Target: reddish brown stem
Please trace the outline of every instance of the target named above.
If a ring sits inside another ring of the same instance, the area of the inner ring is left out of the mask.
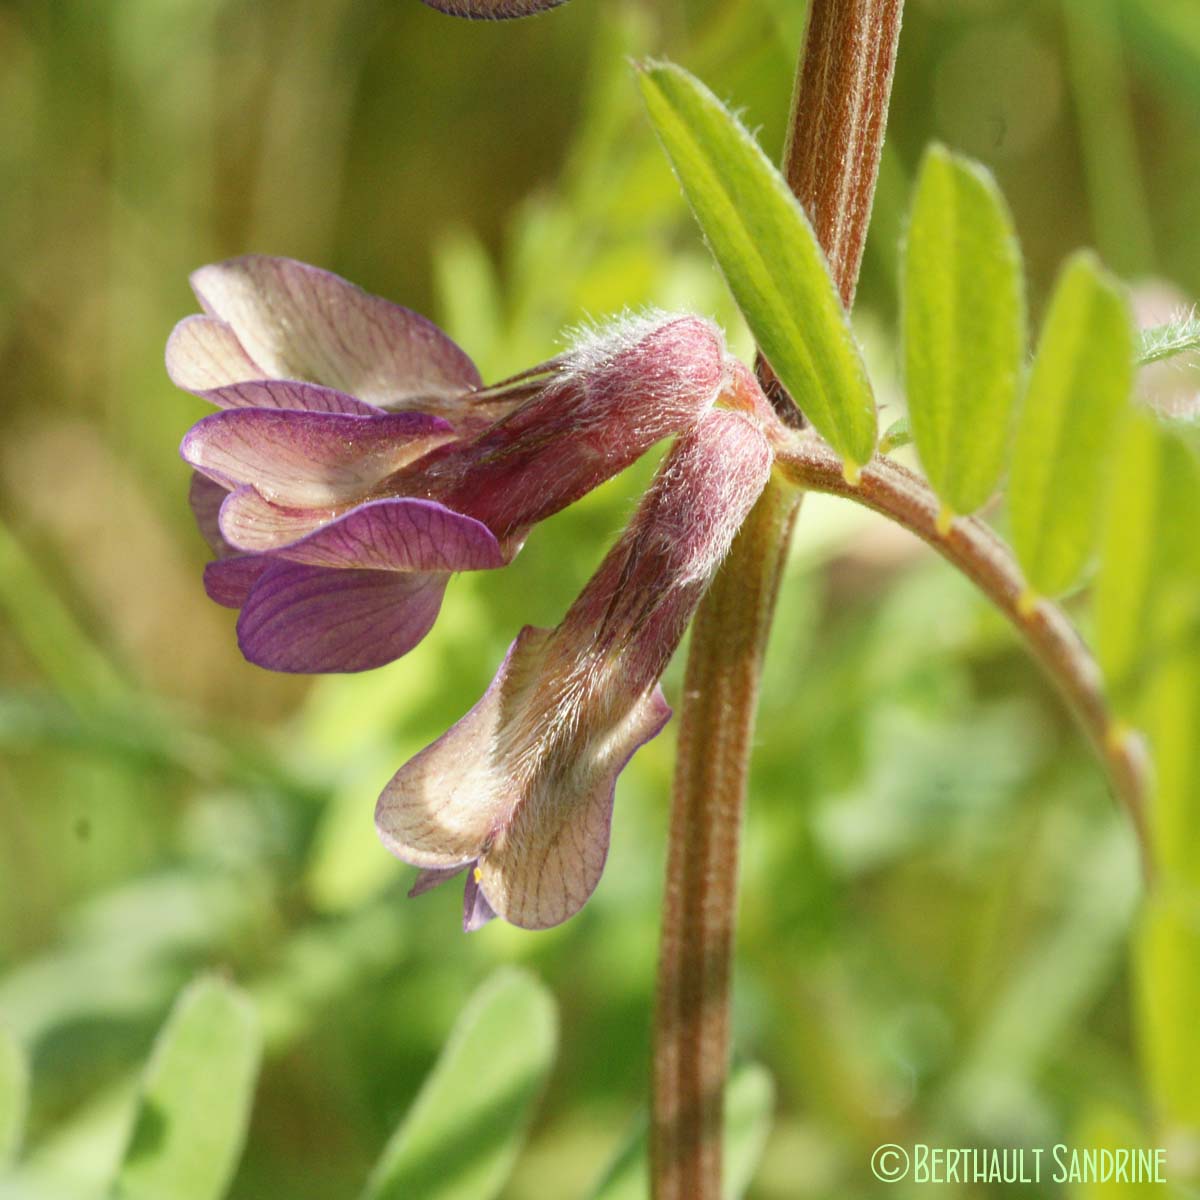
[[[719,1200],[721,1193],[721,1139],[723,1098],[729,1058],[729,1019],[740,834],[761,666],[786,551],[800,494],[783,481],[771,483],[744,526],[696,617],[685,684],[672,811],[654,1036],[651,1172],[654,1200]],[[853,300],[878,168],[903,0],[813,0],[793,101],[785,172],[816,230],[845,304]],[[795,414],[795,407],[760,360],[759,375],[776,405]]]

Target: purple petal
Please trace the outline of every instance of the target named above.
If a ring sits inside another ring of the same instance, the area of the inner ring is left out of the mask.
[[[410,461],[420,457],[452,436],[451,427],[441,419],[417,413],[392,413],[373,416],[244,408],[223,411],[202,419],[184,436],[180,453],[191,465],[230,489],[250,484],[267,500],[284,506],[307,507],[335,506],[362,497],[369,489]]]
[[[252,589],[270,563],[270,559],[261,555],[237,555],[208,563],[205,567],[203,577],[205,590],[210,599],[223,606],[239,610],[245,603]]]
[[[362,416],[381,415],[385,410],[366,403],[335,389],[298,381],[253,379],[233,383],[199,392],[201,396],[223,409],[241,408],[279,409],[320,413],[338,413]]]
[[[491,569],[504,565],[505,557],[494,535],[481,522],[454,512],[433,501],[394,497],[361,505],[298,541],[278,548],[276,554],[294,562],[333,568],[365,568],[378,570],[446,572]]]
[[[237,625],[239,645],[248,661],[272,670],[297,673],[352,672],[372,669],[402,656],[418,644],[435,622],[448,577],[444,574],[354,570],[335,570],[275,561],[264,571],[245,602]]]
[[[525,17],[556,7],[566,0],[423,0],[428,6],[449,15],[478,20],[493,20]]]
[[[287,378],[324,384],[381,407],[395,407],[408,398],[460,393],[480,386],[479,374],[465,354],[437,327],[414,312],[367,293],[331,273],[288,259],[249,255],[202,268],[192,275],[193,289],[209,314],[231,326],[247,355],[263,368],[257,378]]]
[[[551,632],[527,627],[513,645],[491,686],[477,705],[449,731],[402,768],[385,789],[376,808],[376,827],[386,847],[403,860],[426,868],[444,868],[478,855],[478,879],[470,877],[492,910],[508,922],[527,928],[544,928],[560,923],[580,908],[598,883],[607,855],[613,798],[617,777],[636,749],[660,731],[671,713],[657,685],[629,703],[606,707],[603,698],[587,697],[587,687],[564,686]],[[477,907],[472,898],[467,918]]]

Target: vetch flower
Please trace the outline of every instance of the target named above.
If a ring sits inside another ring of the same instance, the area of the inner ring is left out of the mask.
[[[180,452],[197,470],[190,496],[197,520],[218,559],[205,570],[205,586],[215,601],[239,609],[238,638],[245,657],[260,665],[283,671],[353,671],[378,666],[409,651],[433,626],[450,573],[499,567],[512,559],[532,526],[623,469],[657,441],[686,428],[714,402],[730,367],[717,329],[694,317],[641,316],[584,338],[568,353],[488,390],[461,349],[423,318],[318,269],[284,259],[248,257],[201,269],[192,281],[206,314],[181,321],[168,343],[167,366],[173,381],[223,408],[188,431]]]
[[[719,406],[701,415],[673,445],[625,532],[559,625],[552,630],[527,627],[519,634],[484,697],[455,726],[401,769],[382,793],[376,808],[376,826],[387,849],[421,870],[413,895],[466,870],[464,929],[475,929],[495,915],[526,929],[548,928],[572,916],[594,891],[606,860],[616,778],[637,748],[659,732],[671,714],[658,682],[717,566],[770,475],[773,451],[754,416]]]

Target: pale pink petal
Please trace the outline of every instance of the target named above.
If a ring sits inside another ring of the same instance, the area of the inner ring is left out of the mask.
[[[168,376],[177,387],[200,394],[245,380],[262,379],[268,372],[251,358],[233,331],[226,323],[210,317],[194,315],[185,318],[176,325],[168,340],[166,350],[166,365]]]
[[[301,673],[354,672],[376,668],[402,656],[419,643],[435,622],[448,577],[444,574],[354,570],[338,570],[274,561],[263,573],[244,603],[237,625],[239,646],[248,661],[272,670]]]
[[[231,409],[203,418],[184,436],[180,453],[191,465],[230,489],[250,484],[267,500],[287,507],[332,507],[356,500],[396,470],[452,437],[449,424],[437,418],[417,413],[397,413],[372,416],[265,409]]]
[[[367,293],[334,274],[288,259],[251,255],[202,268],[192,275],[193,289],[209,314],[230,325],[248,356],[263,368],[259,377],[304,380],[332,387],[379,407],[396,407],[407,399],[458,393],[480,386],[479,374],[465,354],[437,327],[414,312]]]
[[[238,551],[250,553],[266,553],[295,542],[341,515],[349,506],[319,508],[290,507],[272,504],[266,500],[251,486],[245,485],[228,494],[220,509],[219,518],[220,533],[229,545]]]

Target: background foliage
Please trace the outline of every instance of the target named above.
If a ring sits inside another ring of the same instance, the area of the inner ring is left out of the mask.
[[[230,616],[204,599],[177,440],[202,407],[165,383],[160,351],[173,322],[193,308],[185,276],[196,264],[250,249],[313,260],[439,319],[493,378],[548,356],[565,324],[647,302],[712,313],[749,347],[640,108],[625,55],[667,52],[736,103],[776,158],[804,7],[796,0],[580,1],[518,26],[455,23],[410,0],[54,0],[0,4],[0,345],[7,382],[0,408],[0,1080],[33,1071],[17,1195],[100,1196],[142,1119],[133,1085],[181,989],[206,969],[235,980],[251,999],[264,1059],[234,1198],[358,1196],[468,998],[498,964],[520,963],[546,981],[559,1006],[559,1054],[505,1197],[584,1197],[625,1141],[642,1102],[672,733],[648,745],[622,779],[610,866],[596,898],[566,927],[536,936],[500,926],[463,938],[451,889],[405,902],[409,875],[376,844],[370,808],[391,771],[473,703],[521,623],[554,624],[613,537],[652,464],[644,464],[538,530],[512,571],[454,581],[435,633],[405,660],[365,677],[292,680],[246,667],[235,651]],[[1128,944],[1140,889],[1129,832],[1062,709],[1000,621],[956,577],[903,534],[842,504],[807,500],[770,655],[747,835],[737,996],[737,1046],[775,1076],[778,1113],[752,1197],[874,1195],[868,1159],[880,1141],[999,1145],[1136,1140],[1152,1114],[1136,1046],[1161,1036],[1156,1009],[1131,997]],[[1035,324],[1065,252],[1090,243],[1157,320],[1199,289],[1200,15],[1188,0],[909,0],[876,214],[855,318],[886,425],[898,415],[895,327],[901,220],[924,146],[934,137],[995,170],[1024,250]],[[1194,398],[1200,379],[1185,364],[1143,384]],[[22,1122],[0,1099],[0,1160]],[[1170,924],[1142,952],[1172,960]]]

